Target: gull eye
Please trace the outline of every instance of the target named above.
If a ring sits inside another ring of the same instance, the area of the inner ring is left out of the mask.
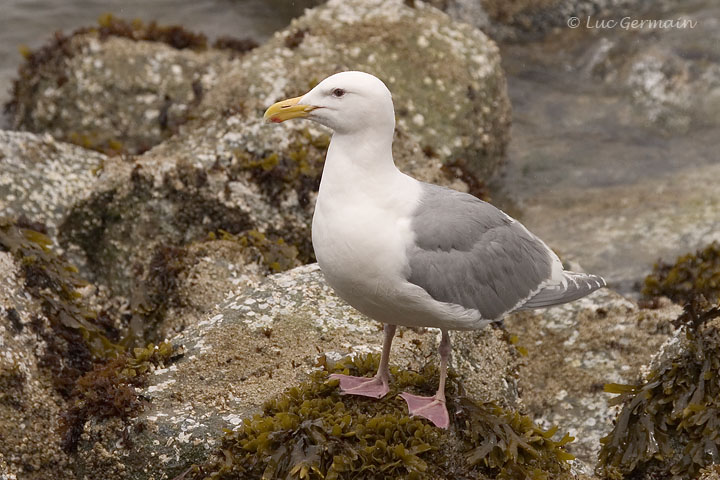
[[[339,98],[344,96],[346,92],[345,91],[344,89],[340,88],[336,88],[331,91],[331,94],[335,97]]]

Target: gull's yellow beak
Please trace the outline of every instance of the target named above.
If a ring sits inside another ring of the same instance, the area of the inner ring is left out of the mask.
[[[297,103],[303,97],[296,97],[290,99],[284,100],[271,105],[266,111],[263,118],[267,121],[278,123],[294,118],[299,118],[306,117],[310,111],[314,110],[316,107],[309,105],[305,105]]]

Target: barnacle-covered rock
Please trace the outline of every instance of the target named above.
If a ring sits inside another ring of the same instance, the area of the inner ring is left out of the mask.
[[[395,381],[389,395],[369,404],[367,399],[340,395],[336,381],[328,381],[328,373],[339,372],[356,375],[371,375],[378,366],[379,355],[344,360],[312,374],[309,381],[264,404],[263,413],[245,421],[234,431],[228,430],[211,460],[193,468],[188,478],[232,479],[241,476],[252,478],[324,478],[328,479],[379,478],[415,479],[432,478],[542,478],[573,479],[567,462],[573,458],[562,447],[573,439],[567,434],[558,441],[550,439],[557,429],[544,431],[535,426],[529,418],[486,401],[477,401],[465,395],[452,376],[446,390],[452,421],[449,430],[438,429],[421,419],[407,416],[405,403],[394,395],[402,390],[422,391],[427,394],[434,390],[432,367],[415,373],[392,368]]]
[[[297,259],[303,263],[314,260],[309,238],[311,215],[330,136],[324,128],[299,122],[280,127],[263,124],[262,113],[271,100],[311,87],[313,82],[340,68],[365,68],[385,76],[396,98],[399,120],[396,149],[399,166],[423,179],[449,184],[481,194],[481,178],[497,169],[507,137],[508,104],[496,46],[479,32],[453,24],[440,12],[429,7],[413,9],[397,1],[378,9],[364,3],[332,2],[308,13],[272,40],[219,72],[214,86],[195,109],[194,119],[180,129],[179,133],[137,159],[107,161],[91,195],[76,204],[61,228],[61,242],[75,262],[92,281],[108,286],[113,293],[130,296],[135,269],[148,267],[159,246],[183,246],[223,230],[235,235],[247,235],[251,230],[297,249]],[[413,73],[428,56],[442,61],[443,68],[421,80]],[[397,59],[382,43],[390,39],[409,52]],[[354,51],[352,65],[338,65],[339,52]],[[368,32],[362,38],[350,34],[350,26]],[[324,45],[323,54],[310,55]]]
[[[262,410],[265,402],[282,395],[285,390],[317,376],[318,364],[331,365],[351,354],[356,356],[380,352],[382,338],[381,325],[363,316],[335,296],[316,265],[307,265],[273,276],[258,284],[242,285],[203,320],[188,327],[171,342],[184,345],[184,356],[169,367],[154,372],[141,395],[149,401],[144,411],[122,432],[113,421],[89,423],[78,446],[77,469],[89,478],[123,468],[128,478],[172,478],[194,463],[199,465],[220,445],[223,428],[233,429]],[[481,332],[453,333],[458,374],[469,396],[513,410],[519,407],[515,383],[518,354],[499,329],[489,328]],[[401,328],[395,340],[391,360],[397,379],[416,377],[428,360],[437,358],[438,331]],[[425,389],[436,385],[437,375],[426,369]],[[129,438],[128,442],[120,441],[123,434]],[[363,370],[371,369],[374,358]]]
[[[229,61],[230,54],[216,49],[209,49],[204,36],[185,31],[180,27],[162,27],[153,23],[146,25],[139,21],[126,22],[104,15],[98,27],[81,29],[68,36],[57,34],[44,48],[26,52],[26,60],[13,87],[13,98],[6,107],[10,114],[13,127],[34,132],[48,132],[58,139],[108,153],[137,153],[147,150],[171,135],[188,119],[193,108],[215,81],[219,64]]]
[[[287,252],[305,262],[312,259],[309,230],[309,214],[292,199],[282,205],[275,205],[269,196],[250,180],[246,170],[219,158],[215,167],[181,161],[171,157],[142,157],[131,163],[117,158],[105,163],[91,194],[75,203],[59,230],[60,242],[84,274],[95,283],[107,286],[116,295],[131,296],[134,281],[145,276],[159,248],[180,247],[207,239],[209,234],[224,231],[234,235],[249,235],[251,230],[263,235],[269,243],[282,241],[296,248],[298,252]]]
[[[670,354],[661,351],[661,358],[641,382],[630,384],[610,384],[605,386],[606,391],[620,395],[611,402],[622,407],[615,421],[614,428],[602,441],[598,472],[610,478],[696,478],[703,468],[718,463],[720,456],[720,381],[720,307],[697,299],[687,305],[684,312],[677,320],[680,330],[676,341],[679,345],[669,350]],[[712,473],[705,469],[705,478]]]
[[[634,382],[638,380],[640,370],[671,335],[671,321],[680,313],[680,308],[667,302],[661,307],[653,310],[639,308],[635,303],[609,290],[604,289],[575,302],[543,310],[518,313],[507,318],[505,322],[515,341],[527,354],[519,372],[518,382],[523,401],[533,419],[545,428],[558,424],[577,439],[567,449],[591,468],[595,463],[601,439],[611,428],[614,415],[602,386],[609,382]]]
[[[362,70],[374,74],[386,82],[392,92],[397,114],[397,137],[395,153],[401,168],[428,180],[445,178],[444,183],[453,182],[439,168],[444,165],[449,169],[466,171],[474,180],[483,180],[494,174],[502,163],[508,137],[510,120],[509,105],[497,46],[481,32],[463,24],[454,23],[442,12],[419,2],[414,9],[401,0],[383,1],[333,1],[309,11],[226,72],[195,112],[203,121],[193,133],[196,141],[221,142],[230,154],[238,148],[261,160],[277,153],[281,163],[293,156],[294,144],[301,141],[307,127],[301,122],[290,122],[287,127],[268,129],[261,126],[263,109],[279,99],[304,93],[327,76],[342,70]],[[322,161],[324,149],[308,149],[307,161],[311,167]],[[313,126],[310,131],[314,137],[325,131]]]
[[[105,155],[55,140],[49,135],[37,135],[25,132],[7,131],[0,130],[0,212],[7,217],[25,217],[28,221],[44,224],[51,238],[55,236],[57,227],[64,219],[73,204],[86,196],[91,190],[97,173],[102,167],[106,159]]]
[[[169,343],[129,349],[108,339],[115,327],[107,322],[92,288],[63,257],[56,254],[48,237],[22,223],[0,218],[0,441],[3,478],[39,479],[77,479],[71,455],[88,422],[99,420],[114,422],[121,429],[126,418],[142,409],[143,402],[136,389],[143,384],[148,373],[169,364],[176,353]]]

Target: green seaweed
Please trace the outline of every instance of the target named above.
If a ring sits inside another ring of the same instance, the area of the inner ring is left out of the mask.
[[[269,153],[264,156],[257,156],[249,153],[242,149],[237,149],[234,153],[241,170],[250,172],[254,181],[269,198],[281,200],[281,192],[291,189],[296,191],[301,206],[308,206],[311,192],[317,192],[328,146],[331,138],[325,133],[315,136],[308,129],[304,129],[300,135],[294,137],[285,154]]]
[[[263,263],[268,269],[268,273],[277,273],[291,269],[300,265],[298,258],[298,248],[285,242],[283,238],[272,235],[266,235],[256,230],[250,230],[241,234],[235,235],[223,230],[219,230],[219,236],[212,233],[209,236],[210,241],[219,238],[223,240],[237,242],[244,248],[254,248],[260,253]]]
[[[684,312],[675,322],[685,332],[687,345],[677,356],[665,359],[640,385],[607,384],[604,390],[618,395],[609,403],[622,406],[612,431],[601,440],[602,446],[599,456],[598,473],[607,478],[694,478],[701,468],[720,462],[720,316],[720,307],[713,307],[700,296],[687,305]]]
[[[262,414],[246,419],[238,430],[226,430],[219,449],[205,464],[193,467],[177,478],[202,479],[356,479],[507,478],[556,479],[571,478],[567,461],[573,457],[563,447],[572,439],[567,435],[557,442],[551,439],[556,430],[542,431],[526,417],[493,404],[474,401],[465,395],[455,375],[450,375],[447,391],[452,423],[449,430],[438,429],[422,418],[408,417],[406,405],[396,394],[402,389],[429,395],[437,386],[437,369],[430,365],[418,373],[390,368],[394,379],[390,394],[378,401],[365,398],[340,395],[336,381],[328,381],[328,374],[333,372],[367,376],[376,370],[379,360],[378,354],[345,359],[331,366],[323,356],[318,364],[324,368],[313,372],[309,381],[266,403]]]
[[[653,272],[645,278],[642,294],[648,297],[666,296],[676,302],[683,304],[691,301],[695,295],[700,294],[713,301],[720,301],[720,243],[713,242],[707,246],[693,253],[688,253],[677,258],[674,264],[670,264],[659,261],[654,265]]]

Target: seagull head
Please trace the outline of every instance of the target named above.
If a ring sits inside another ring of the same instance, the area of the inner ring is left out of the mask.
[[[326,126],[340,134],[350,134],[373,130],[394,131],[395,119],[392,100],[390,92],[384,83],[376,77],[367,73],[355,71],[348,71],[335,74],[322,81],[305,95],[277,102],[268,108],[264,115],[264,120],[278,123],[295,118],[305,118]]]

